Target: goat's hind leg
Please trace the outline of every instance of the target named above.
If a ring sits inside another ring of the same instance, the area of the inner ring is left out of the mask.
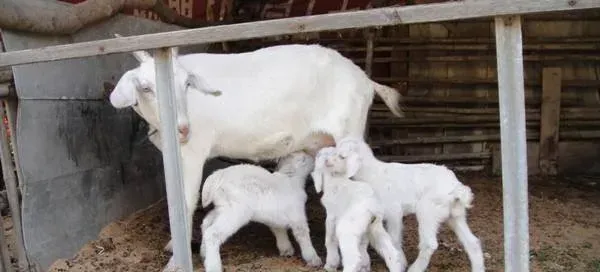
[[[219,251],[220,247],[223,243],[243,226],[250,222],[249,214],[242,209],[235,209],[233,208],[226,211],[220,211],[215,217],[212,224],[205,229],[202,234],[202,244],[204,247],[205,256],[204,261],[204,267],[206,272],[222,272],[222,265]]]
[[[454,217],[454,216],[449,218],[447,222],[450,228],[454,231],[464,248],[467,253],[471,263],[471,271],[476,272],[481,272],[485,271],[483,254],[481,245],[480,241],[471,231],[467,223],[466,216],[460,216]]]
[[[407,272],[418,272],[425,271],[435,250],[438,248],[437,233],[441,222],[445,221],[449,215],[447,210],[442,209],[438,206],[428,201],[424,201],[417,204],[416,215],[418,223],[419,241],[419,253],[417,258],[409,268]]]
[[[384,260],[390,272],[403,272],[406,266],[407,262],[402,248],[397,249],[392,240],[392,238],[384,228],[381,218],[375,217],[370,225],[367,233],[370,242],[373,247],[376,251]]]
[[[205,216],[202,222],[201,227],[202,234],[206,232],[205,231],[208,227],[212,225],[214,221],[218,214],[218,212],[217,208],[215,208],[205,215]],[[200,251],[200,255],[203,260],[205,257],[205,244],[201,242]]]

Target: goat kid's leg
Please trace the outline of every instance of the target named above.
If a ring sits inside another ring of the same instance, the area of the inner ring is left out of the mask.
[[[482,249],[480,241],[471,231],[467,223],[466,216],[460,216],[456,217],[450,217],[447,222],[450,227],[456,234],[459,240],[465,249],[471,262],[472,272],[481,272],[485,271],[484,263],[484,259]]]
[[[366,234],[369,218],[362,216],[353,217],[353,216],[350,218],[344,218],[338,221],[336,228],[337,237],[339,242],[339,246],[342,257],[343,272],[356,272],[360,271],[361,265],[362,253],[360,247],[361,241]]]
[[[368,253],[369,238],[363,236],[360,243],[359,247],[361,254],[360,266],[359,271],[362,272],[370,272],[371,270],[371,266],[370,257]]]
[[[276,241],[276,244],[280,254],[280,256],[290,257],[294,255],[294,249],[292,244],[289,238],[286,228],[277,227],[273,226],[268,226],[275,237]]]
[[[227,211],[220,211],[214,219],[212,224],[206,228],[202,234],[202,245],[204,245],[205,256],[203,261],[204,263],[204,268],[206,272],[222,272],[222,264],[219,251],[222,244],[243,226],[250,222],[250,218],[246,212],[242,210],[236,210],[232,209]]]
[[[380,218],[376,218],[369,226],[368,234],[369,240],[371,244],[378,254],[382,257],[385,262],[387,267],[390,272],[403,272],[407,264],[406,258],[401,246],[398,250],[394,244],[394,242],[390,234],[387,233]]]
[[[417,208],[416,215],[418,223],[419,239],[419,253],[417,258],[409,268],[407,272],[420,272],[425,271],[435,250],[438,248],[437,233],[441,222],[445,221],[448,213],[440,211],[440,207],[428,202],[426,202],[417,204]]]
[[[202,233],[204,233],[207,228],[212,225],[219,212],[218,208],[216,208],[212,210],[207,214],[206,214],[202,222],[201,229]],[[205,244],[201,242],[200,251],[200,255],[203,260],[205,257]]]
[[[336,233],[336,223],[332,217],[327,216],[325,222],[325,236],[326,258],[326,263],[324,267],[325,271],[336,271],[339,265],[340,261],[340,257],[338,249],[339,243]]]
[[[402,238],[403,220],[402,215],[394,215],[392,216],[388,216],[386,219],[386,227],[387,231],[391,237],[392,241],[393,241],[394,245],[399,251],[402,250],[403,236]]]
[[[318,255],[312,243],[310,235],[310,230],[307,221],[306,217],[302,216],[304,217],[291,226],[293,234],[300,247],[302,256],[308,266],[313,267],[317,267],[322,265],[322,261]]]

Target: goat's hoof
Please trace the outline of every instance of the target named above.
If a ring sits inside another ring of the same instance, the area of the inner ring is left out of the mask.
[[[172,253],[172,240],[170,240],[165,246],[163,249],[164,251]]]
[[[322,265],[322,261],[318,256],[314,256],[316,257],[306,260],[308,266],[311,267],[320,267]]]
[[[280,251],[280,256],[286,257],[290,257],[294,255],[294,248],[292,247],[288,247],[290,248],[286,248]]]

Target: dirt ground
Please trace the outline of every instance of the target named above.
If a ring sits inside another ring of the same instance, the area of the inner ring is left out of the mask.
[[[573,271],[600,272],[600,177],[549,179],[530,177],[530,199],[531,271]],[[160,271],[170,256],[161,250],[169,238],[166,202],[164,200],[123,220],[106,226],[100,234],[98,239],[87,244],[71,259],[57,261],[49,271]],[[481,239],[486,257],[485,262],[487,271],[503,271],[502,186],[499,178],[471,174],[461,176],[464,183],[471,186],[475,194],[474,206],[469,212],[469,224],[476,236]],[[305,267],[296,249],[296,256],[291,258],[279,257],[273,237],[265,226],[251,223],[233,236],[220,250],[226,271],[320,271]],[[470,271],[469,261],[453,233],[444,225],[438,237],[440,246],[433,256],[428,271]],[[308,211],[314,245],[324,261],[325,252],[323,244],[324,224],[324,213],[310,181],[307,185],[309,196]],[[418,241],[414,216],[405,218],[404,247],[409,263],[416,259]],[[198,255],[199,225],[204,211],[199,211],[195,217],[193,250],[196,271],[203,271]],[[371,251],[373,271],[387,271],[381,259]]]

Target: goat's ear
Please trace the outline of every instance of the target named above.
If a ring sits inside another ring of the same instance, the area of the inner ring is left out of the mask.
[[[346,178],[351,178],[356,175],[360,168],[362,163],[361,157],[357,153],[353,152],[346,158]]]
[[[137,60],[141,63],[151,60],[152,60],[152,56],[147,52],[142,50],[138,51],[136,51],[132,52],[132,53]]]
[[[315,169],[316,170],[311,173],[311,176],[313,180],[316,192],[320,194],[323,188],[323,175],[322,171]]]
[[[209,94],[215,96],[219,96],[223,93],[222,92],[216,89],[212,88],[210,88],[206,82],[199,76],[193,73],[188,73],[188,76],[186,80],[186,84],[195,89],[204,93]]]
[[[137,103],[137,99],[135,94],[136,88],[137,88],[133,78],[128,75],[124,75],[114,87],[109,97],[110,102],[114,108],[123,108],[135,105]]]

